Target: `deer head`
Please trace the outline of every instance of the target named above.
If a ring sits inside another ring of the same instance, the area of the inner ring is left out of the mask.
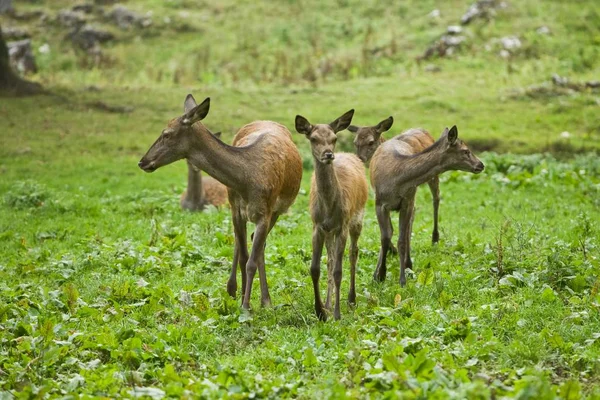
[[[299,115],[296,116],[295,125],[297,132],[305,135],[310,141],[312,152],[314,159],[322,163],[331,164],[335,157],[334,152],[337,139],[336,133],[345,129],[350,125],[354,112],[353,108],[329,124],[319,124],[313,125],[305,118]]]
[[[188,150],[195,135],[193,125],[205,118],[208,113],[210,106],[210,98],[206,98],[200,105],[197,105],[192,95],[188,94],[184,103],[184,114],[177,118],[171,120],[158,138],[137,165],[146,172],[152,172],[161,167],[176,161],[187,157]]]
[[[449,129],[446,127],[440,140],[443,151],[442,163],[453,170],[460,170],[470,172],[477,174],[482,172],[484,169],[484,165],[470,150],[465,142],[458,138],[458,133],[456,125]]]
[[[361,127],[352,125],[348,127],[348,131],[355,133],[354,145],[355,145],[357,156],[365,163],[371,159],[380,142],[380,138],[382,133],[390,129],[394,121],[391,116],[374,126]]]

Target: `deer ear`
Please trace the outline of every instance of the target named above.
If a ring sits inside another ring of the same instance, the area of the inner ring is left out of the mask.
[[[310,135],[311,131],[312,131],[313,127],[307,119],[300,115],[297,115],[295,119],[295,127],[297,132],[303,134],[307,136]]]
[[[352,109],[347,112],[329,124],[335,133],[347,129],[350,124],[352,120],[354,112],[354,109]]]
[[[351,132],[356,133],[358,132],[359,127],[353,125],[349,125],[351,126],[348,126],[347,130]]]
[[[185,99],[184,104],[184,113],[186,113],[193,109],[197,104],[192,94],[188,94]]]
[[[384,132],[389,130],[392,126],[394,121],[392,116],[391,116],[386,119],[380,122],[376,127],[377,132],[380,134]]]
[[[201,104],[194,107],[189,111],[184,114],[182,121],[183,125],[191,125],[205,118],[208,113],[210,106],[210,98],[206,98]]]
[[[455,125],[447,132],[448,142],[452,145],[454,145],[455,144],[457,139],[458,139],[458,133],[456,125]]]

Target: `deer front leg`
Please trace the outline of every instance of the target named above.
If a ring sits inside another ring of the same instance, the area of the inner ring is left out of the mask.
[[[333,276],[335,255],[334,252],[335,241],[335,237],[333,233],[330,232],[325,234],[325,245],[327,253],[327,294],[326,298],[325,307],[328,311],[331,311],[331,306],[334,288],[334,284],[335,285]]]
[[[316,225],[313,229],[312,244],[312,258],[310,270],[314,290],[315,304],[315,312],[320,321],[327,321],[327,315],[325,312],[320,295],[319,283],[320,275],[320,266],[324,240],[324,233]]]
[[[433,201],[433,217],[434,223],[432,237],[432,244],[435,244],[439,242],[438,219],[438,213],[440,200],[439,183],[439,177],[435,176],[429,183],[429,185],[432,195]]]
[[[349,256],[350,260],[350,275],[351,273],[350,287],[348,295],[348,302],[351,306],[356,304],[355,276],[357,260],[358,258],[358,247],[357,243],[361,233],[362,228],[362,224],[357,224],[350,228],[350,252]]]
[[[400,284],[403,288],[406,284],[405,270],[409,264],[410,240],[410,236],[414,210],[414,195],[402,200],[399,219],[399,234],[398,247],[400,262]]]
[[[342,231],[336,236],[335,245],[334,272],[333,272],[335,284],[335,298],[334,317],[337,321],[341,318],[340,305],[340,297],[342,274],[343,257],[346,243],[347,236],[347,232]]]
[[[243,305],[244,309],[249,309],[250,303],[251,292],[253,280],[257,270],[258,270],[261,290],[261,306],[269,306],[271,303],[270,296],[268,290],[264,260],[265,245],[269,227],[270,216],[269,218],[263,218],[257,223],[251,253],[246,266],[247,279]]]
[[[227,284],[227,292],[233,297],[235,297],[237,292],[237,281],[236,276],[238,263],[240,266],[242,281],[242,300],[244,297],[244,293],[246,286],[246,265],[248,261],[247,238],[247,232],[246,221],[236,209],[232,207],[232,220],[234,228],[234,236],[235,240],[234,249],[234,255],[230,277]]]
[[[376,205],[376,213],[380,230],[381,240],[381,246],[377,266],[373,276],[374,281],[384,282],[386,275],[386,258],[389,248],[391,242],[392,230],[390,216],[390,212],[381,205]]]

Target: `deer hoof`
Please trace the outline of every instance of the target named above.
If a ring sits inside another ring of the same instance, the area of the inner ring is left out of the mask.
[[[348,298],[348,304],[351,306],[355,306],[356,304],[356,297],[355,293],[349,293]]]
[[[263,308],[267,308],[271,307],[271,299],[269,298],[263,298],[265,299],[261,299],[261,305]]]
[[[439,232],[435,231],[434,231],[432,235],[432,245],[434,245],[438,243],[439,241]]]
[[[228,281],[227,286],[227,290],[228,294],[232,297],[235,298],[237,293],[237,283],[234,281]]]
[[[316,314],[319,320],[324,322],[327,321],[327,315],[323,308],[318,306],[315,307],[316,313]]]
[[[334,319],[336,320],[340,320],[341,318],[341,314],[339,309],[336,309],[334,312]]]

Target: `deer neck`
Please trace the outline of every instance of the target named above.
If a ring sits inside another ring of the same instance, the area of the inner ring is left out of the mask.
[[[203,127],[195,129],[195,134],[189,149],[187,159],[193,166],[205,172],[226,186],[238,190],[243,191],[248,188],[249,178],[246,172],[251,169],[252,163],[247,152],[242,149],[232,146],[227,145],[216,138]]]
[[[341,199],[339,183],[335,172],[333,163],[329,164],[325,164],[315,159],[315,181],[317,188],[319,203],[327,209],[332,209],[337,205],[339,206]]]
[[[441,145],[439,149],[437,148],[422,152],[402,160],[401,169],[398,175],[403,187],[416,187],[431,180],[431,179],[448,170],[448,166],[444,163]],[[437,147],[436,144],[432,145]]]
[[[188,162],[188,175],[187,194],[186,196],[188,200],[192,202],[197,203],[202,201],[203,194],[202,179],[201,172]]]

